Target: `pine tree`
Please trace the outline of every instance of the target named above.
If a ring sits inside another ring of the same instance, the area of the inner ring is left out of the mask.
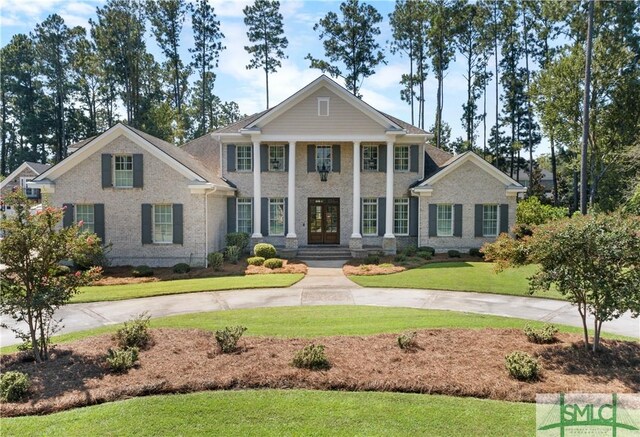
[[[245,46],[245,50],[253,57],[246,69],[263,69],[265,73],[266,93],[266,102],[267,110],[270,106],[269,101],[269,73],[275,73],[281,65],[281,60],[286,58],[284,51],[288,45],[288,40],[284,35],[282,15],[279,11],[280,5],[279,1],[256,0],[254,4],[243,9],[245,17],[244,22],[248,29],[247,35],[250,42],[255,44],[250,46]]]
[[[378,25],[382,20],[382,16],[373,6],[366,4],[360,4],[358,0],[348,0],[340,4],[341,18],[334,12],[330,12],[314,26],[314,30],[320,30],[319,37],[323,42],[326,57],[328,61],[315,58],[310,54],[305,57],[311,62],[310,67],[329,73],[332,77],[343,77],[346,83],[346,87],[355,96],[360,97],[359,91],[365,78],[374,74],[375,67],[384,61],[384,56],[376,39],[380,32]]]

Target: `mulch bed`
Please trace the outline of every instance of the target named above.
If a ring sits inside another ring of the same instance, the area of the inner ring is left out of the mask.
[[[261,266],[251,266],[247,264],[246,259],[242,259],[236,264],[225,263],[220,271],[217,271],[212,268],[192,268],[190,272],[183,274],[174,273],[172,268],[153,268],[154,275],[151,277],[133,277],[131,274],[133,267],[127,266],[109,267],[105,268],[101,278],[92,284],[97,286],[106,285],[120,285],[184,279],[215,277],[238,276],[254,274],[287,273],[307,273],[307,267],[304,263],[294,260],[283,260],[283,267],[281,268],[272,270]]]
[[[520,330],[510,329],[465,330],[461,329],[419,330],[417,335],[418,349],[412,352],[401,351],[396,344],[396,334],[384,334],[364,337],[338,336],[314,339],[284,339],[261,337],[246,337],[241,340],[241,351],[233,354],[219,354],[212,333],[199,330],[153,329],[153,346],[141,352],[138,366],[122,376],[109,373],[104,364],[106,350],[115,345],[109,335],[98,336],[59,346],[53,359],[46,363],[21,362],[17,354],[0,356],[1,371],[16,370],[28,373],[33,384],[30,399],[26,402],[0,404],[0,415],[5,416],[41,414],[138,396],[167,393],[181,393],[205,390],[259,388],[294,388],[330,390],[415,392],[532,402],[536,393],[576,392],[625,393],[640,391],[640,343],[604,340],[603,351],[595,355],[585,351],[578,334],[559,334],[559,342],[551,345],[530,344]],[[540,381],[529,383],[516,381],[509,376],[504,366],[504,355],[516,350],[526,351],[538,357],[543,369]],[[294,352],[312,342],[324,344],[332,367],[325,371],[300,370],[290,365]]]
[[[352,259],[342,267],[345,275],[349,276],[353,275],[358,276],[381,275],[397,273],[410,269],[421,267],[427,264],[449,262],[481,262],[484,260],[479,257],[473,257],[462,253],[459,258],[451,258],[445,253],[440,253],[433,256],[430,260],[426,260],[419,257],[410,257],[402,262],[396,262],[394,256],[388,256],[380,257],[380,264],[363,264],[363,259]]]

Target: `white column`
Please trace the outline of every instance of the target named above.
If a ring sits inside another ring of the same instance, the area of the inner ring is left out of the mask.
[[[361,219],[360,215],[361,211],[361,190],[360,175],[361,177],[360,164],[360,141],[354,141],[353,144],[353,209],[352,213],[353,217],[353,226],[351,238],[361,238],[360,227],[360,223]]]
[[[260,147],[260,140],[254,140],[253,143],[253,195],[254,199],[253,203],[254,219],[253,227],[254,231],[252,238],[262,238],[261,227],[261,170]]]
[[[385,230],[384,238],[394,238],[393,231],[393,227],[394,197],[393,193],[394,177],[394,141],[387,141],[386,154],[386,197]]]
[[[289,155],[288,160],[289,164],[288,171],[288,218],[287,216],[288,229],[287,238],[296,238],[295,225],[295,214],[296,210],[295,199],[295,183],[296,161],[295,159],[296,153],[295,149],[296,143],[295,141],[289,141]]]

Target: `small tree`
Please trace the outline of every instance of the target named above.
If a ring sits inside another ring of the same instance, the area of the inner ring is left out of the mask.
[[[629,310],[636,318],[640,313],[640,216],[625,216],[617,213],[608,215],[598,215],[576,216],[550,222],[534,228],[532,236],[516,241],[503,233],[495,243],[483,246],[486,260],[497,261],[498,268],[528,264],[540,264],[540,270],[529,279],[531,291],[548,291],[552,285],[573,304],[577,306],[583,323],[585,348],[589,348],[587,313],[594,317],[593,352],[598,349],[603,322],[616,319]]]
[[[57,226],[62,219],[63,209],[47,207],[35,215],[30,215],[28,199],[19,191],[9,197],[7,203],[11,205],[15,212],[14,216],[0,221],[0,229],[4,235],[4,239],[0,240],[0,262],[6,266],[0,273],[0,283],[2,291],[0,295],[0,313],[9,315],[17,322],[25,322],[29,328],[27,333],[16,327],[2,326],[11,329],[26,342],[30,342],[35,360],[39,362],[49,359],[49,349],[50,337],[58,329],[60,320],[55,320],[53,316],[56,309],[67,303],[80,286],[88,283],[99,275],[100,268],[93,268],[85,272],[67,273],[60,268],[60,262],[71,258],[81,252],[91,254],[101,250],[100,241],[94,234],[82,233],[79,226],[63,228]]]

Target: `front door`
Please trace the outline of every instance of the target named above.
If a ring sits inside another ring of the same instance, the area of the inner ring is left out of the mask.
[[[339,233],[339,198],[308,198],[308,244],[340,244]]]

